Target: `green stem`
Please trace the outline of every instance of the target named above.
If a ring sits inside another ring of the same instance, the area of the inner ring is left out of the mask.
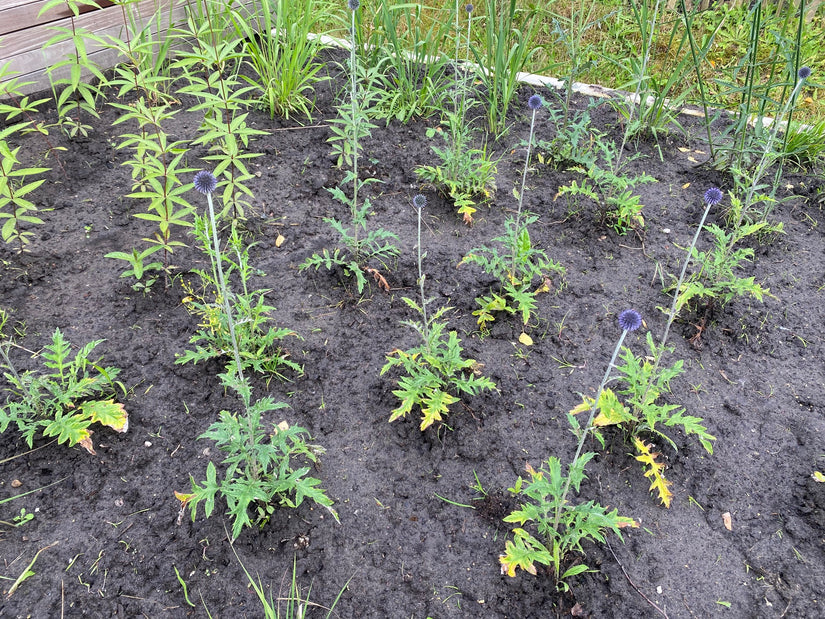
[[[512,251],[512,259],[511,276],[515,278],[516,265],[518,253],[518,241],[520,236],[520,232],[519,228],[523,202],[523,197],[526,184],[526,178],[529,166],[536,114],[537,110],[532,110],[531,124],[530,129],[527,151],[520,192],[519,193],[517,215],[515,225],[515,242]]]
[[[576,452],[568,471],[575,465],[579,458],[587,435],[592,430],[591,425],[594,419],[600,397],[608,381],[610,374],[625,338],[629,330],[623,330],[612,355],[611,359],[598,390],[589,414],[588,419],[580,436]],[[556,507],[553,528],[554,531],[558,531],[558,527],[561,517],[562,512],[571,483],[571,476],[568,472],[564,487],[559,501]]]
[[[423,271],[423,261],[421,241],[421,224],[423,208],[417,208],[418,220],[417,234],[418,252],[418,262],[419,284],[421,299],[421,303],[424,331],[423,333],[428,352],[430,352],[429,323],[426,305],[427,305],[424,290],[425,275]]]
[[[351,89],[350,93],[352,120],[352,146],[353,174],[353,195],[351,209],[351,213],[353,220],[353,226],[354,246],[356,261],[360,260],[359,232],[358,213],[358,191],[359,187],[358,168],[359,114],[357,99],[357,66],[355,29],[356,23],[355,11],[351,11],[351,50],[350,57]]]
[[[235,329],[234,318],[232,314],[232,309],[229,300],[229,292],[224,277],[222,266],[222,260],[211,193],[208,193],[207,197],[212,240],[212,247],[210,247],[210,253],[216,268],[222,303],[230,333],[237,370],[238,377],[241,384],[245,384],[245,380],[242,369],[241,359]],[[242,394],[245,406],[248,407],[250,403],[250,396],[248,390],[244,390]]]

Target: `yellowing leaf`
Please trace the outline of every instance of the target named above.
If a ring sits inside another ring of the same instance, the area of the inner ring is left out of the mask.
[[[83,414],[88,415],[92,422],[100,423],[102,425],[107,426],[120,433],[125,433],[128,429],[128,414],[122,404],[113,402],[115,401],[111,399],[103,401],[93,401],[82,403],[81,408]]]
[[[678,150],[683,153],[688,152],[690,152],[691,149],[690,148],[682,147],[678,147]],[[688,184],[689,186],[689,183],[685,185],[685,188]]]
[[[186,494],[175,491],[174,490],[174,494],[177,500],[179,500],[181,504],[181,508],[185,508],[186,506],[194,495],[193,493]]]
[[[825,483],[825,476],[822,472],[818,471],[814,471],[811,476],[814,480],[815,481],[821,483]]]
[[[280,248],[285,241],[286,240],[284,236],[280,234],[279,233],[276,239],[275,244],[277,248]]]
[[[597,408],[598,413],[593,420],[593,425],[597,427],[603,427],[613,425],[618,425],[627,421],[633,421],[634,417],[618,399],[614,392],[610,389],[604,389],[599,398],[599,404]],[[572,409],[570,413],[574,415],[584,412],[589,412],[593,405],[594,399],[583,395],[583,402]]]
[[[522,332],[518,339],[518,341],[522,344],[526,346],[531,346],[533,345],[533,341],[531,337],[527,334],[523,332]]]
[[[656,458],[662,454],[655,452],[651,452],[652,445],[647,444],[639,438],[634,438],[634,444],[639,455],[635,459],[641,462],[643,466],[647,468],[643,475],[651,480],[650,491],[656,491],[663,505],[669,509],[673,496],[669,488],[672,483],[664,478],[665,464],[657,461]]]
[[[682,189],[687,189],[689,187],[691,183],[689,182],[684,184],[683,183]]]

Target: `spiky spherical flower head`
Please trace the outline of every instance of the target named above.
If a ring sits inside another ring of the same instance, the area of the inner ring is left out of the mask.
[[[704,194],[704,202],[709,206],[716,206],[722,201],[723,197],[723,192],[719,189],[715,187],[710,187]]]
[[[355,11],[360,7],[360,3],[359,0],[348,0],[347,5],[350,10]]]
[[[205,195],[208,195],[214,192],[217,186],[217,179],[211,172],[203,170],[194,175],[194,188],[199,192]]]
[[[426,205],[427,201],[425,196],[421,194],[418,194],[413,197],[412,202],[414,207],[419,210],[423,209]]]
[[[619,326],[625,331],[633,331],[639,328],[642,323],[642,317],[636,310],[630,309],[626,309],[619,314],[618,318]]]
[[[810,68],[806,66],[802,66],[798,71],[798,76],[800,80],[804,80],[810,77],[811,73],[812,72]]]
[[[466,3],[465,9],[466,13],[471,14],[474,8],[473,4],[469,3],[467,5]]]
[[[528,100],[527,106],[530,110],[535,111],[541,108],[543,103],[542,97],[537,94],[533,94]]]

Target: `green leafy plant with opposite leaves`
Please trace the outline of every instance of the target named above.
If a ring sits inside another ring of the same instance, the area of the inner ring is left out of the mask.
[[[34,233],[23,226],[27,224],[42,224],[43,222],[36,214],[39,209],[28,195],[34,192],[46,179],[27,180],[27,177],[37,176],[47,172],[49,168],[34,167],[20,168],[19,153],[21,147],[13,148],[6,142],[5,138],[26,123],[19,123],[0,131],[0,220],[2,224],[0,235],[5,243],[17,243],[18,252],[24,252]]]
[[[83,123],[84,113],[98,119],[97,99],[102,93],[102,84],[106,84],[106,78],[98,65],[89,59],[88,43],[102,44],[103,40],[91,31],[79,25],[77,21],[83,7],[99,7],[94,0],[47,0],[39,11],[38,17],[56,7],[64,7],[70,11],[69,27],[57,26],[50,27],[55,33],[43,46],[44,50],[56,45],[68,44],[71,49],[62,60],[50,65],[47,70],[54,91],[60,126],[69,138],[80,136],[87,137],[91,127]],[[96,78],[94,82],[82,79],[84,71]],[[68,76],[54,79],[53,74],[68,72]],[[59,96],[56,91],[62,87]]]
[[[199,129],[200,135],[191,142],[193,146],[202,145],[210,151],[203,159],[212,163],[222,194],[223,207],[220,217],[231,213],[232,218],[243,218],[254,192],[247,184],[256,176],[249,171],[248,161],[263,155],[248,151],[251,140],[260,135],[267,135],[266,131],[255,129],[247,123],[248,112],[243,111],[251,104],[246,98],[247,93],[256,90],[254,85],[241,86],[240,69],[244,59],[243,40],[239,36],[225,41],[220,30],[222,20],[230,16],[228,8],[217,3],[204,4],[205,19],[201,19],[193,12],[189,12],[186,26],[179,32],[183,39],[193,41],[192,48],[177,52],[173,68],[182,70],[186,85],[179,89],[178,94],[192,95],[198,101],[187,111],[203,113],[203,120]]]
[[[95,454],[91,436],[93,432],[90,427],[93,423],[107,426],[118,432],[126,432],[128,428],[128,415],[122,404],[116,402],[117,392],[127,393],[125,387],[117,379],[120,369],[101,366],[102,358],[91,359],[92,352],[103,340],[92,341],[72,354],[71,346],[59,328],[55,330],[51,341],[39,355],[43,360],[44,370],[18,372],[8,354],[14,342],[1,334],[8,315],[4,312],[0,321],[0,361],[4,371],[4,376],[10,385],[6,390],[6,403],[0,409],[0,433],[5,432],[10,424],[15,424],[31,449],[36,434],[57,438],[58,442],[73,446],[79,444],[91,454]]]
[[[121,276],[135,276],[137,288],[147,290],[155,278],[142,279],[143,274],[161,270],[166,277],[174,268],[170,263],[170,258],[176,248],[183,247],[184,243],[173,238],[173,229],[191,227],[194,210],[185,195],[189,188],[182,177],[194,170],[187,165],[188,144],[186,140],[171,140],[162,125],[178,113],[167,104],[151,105],[143,98],[129,104],[112,104],[123,112],[112,124],[119,124],[131,121],[137,124],[137,133],[122,133],[118,149],[125,148],[132,150],[132,157],[123,163],[130,168],[133,181],[132,190],[127,197],[148,201],[146,212],[137,213],[134,217],[155,223],[158,229],[154,237],[142,239],[151,246],[141,251],[108,253],[106,257],[126,261],[131,267]],[[162,249],[163,255],[162,265],[155,262],[144,264],[144,260],[150,255]]]

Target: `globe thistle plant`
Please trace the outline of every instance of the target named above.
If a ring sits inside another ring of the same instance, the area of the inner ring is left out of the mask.
[[[618,316],[618,324],[621,329],[621,333],[615,347],[611,358],[592,404],[587,421],[580,435],[576,451],[570,466],[571,471],[575,468],[581,456],[585,440],[589,432],[593,430],[593,420],[598,409],[601,396],[609,379],[627,334],[638,329],[642,324],[642,317],[635,309],[624,309]],[[558,505],[564,507],[573,476],[571,475],[566,480]],[[557,509],[554,520],[553,529],[558,531],[562,509]]]
[[[718,187],[710,187],[705,192],[703,196],[705,208],[690,245],[678,280],[676,286],[670,310],[668,316],[668,320],[660,344],[663,348],[667,340],[670,328],[674,320],[677,313],[677,305],[684,281],[688,264],[691,260],[699,235],[704,226],[705,221],[712,207],[719,205],[723,199],[723,193]]]
[[[806,83],[811,74],[811,68],[804,66],[797,71],[797,80],[794,88],[786,100],[779,114],[771,124],[772,129],[769,134],[764,150],[753,172],[743,203],[744,208],[740,210],[733,227],[738,229],[745,213],[754,203],[760,201],[757,197],[757,192],[761,187],[761,181],[770,166],[779,158],[779,163],[775,174],[771,193],[768,202],[770,203],[779,185],[784,160],[781,154],[785,149],[790,132],[790,121],[797,98],[802,88]],[[780,130],[784,126],[783,148],[779,149],[780,153],[774,152],[774,145]],[[760,220],[766,220],[770,206],[761,215]],[[785,122],[786,116],[789,120]]]
[[[394,367],[401,367],[405,373],[398,381],[398,388],[392,392],[401,400],[401,404],[391,412],[390,422],[406,416],[416,405],[421,411],[420,431],[424,431],[433,424],[440,426],[451,405],[459,401],[458,394],[476,395],[479,391],[495,389],[495,384],[488,378],[478,375],[475,359],[463,359],[461,341],[456,331],[446,332],[447,324],[443,317],[451,308],[444,306],[435,311],[432,316],[428,317],[427,306],[432,300],[426,298],[424,290],[425,275],[422,264],[421,221],[426,202],[425,196],[418,194],[412,200],[418,220],[418,282],[421,299],[420,304],[409,298],[402,297],[403,302],[422,317],[421,321],[406,320],[401,323],[414,329],[422,337],[422,344],[406,351],[397,348],[387,355],[387,361],[381,371],[381,376]]]
[[[205,195],[209,196],[214,192],[217,187],[217,178],[210,172],[203,170],[195,175],[193,183],[196,190]]]
[[[530,130],[527,145],[527,149],[522,179],[521,188],[518,194],[518,208],[515,222],[516,242],[520,237],[520,228],[523,199],[526,183],[526,178],[529,167],[531,153],[531,149],[534,135],[535,122],[537,111],[543,106],[543,100],[538,94],[534,94],[529,99],[527,105],[532,112]],[[515,274],[518,251],[515,247],[512,250],[512,263],[511,272]]]

